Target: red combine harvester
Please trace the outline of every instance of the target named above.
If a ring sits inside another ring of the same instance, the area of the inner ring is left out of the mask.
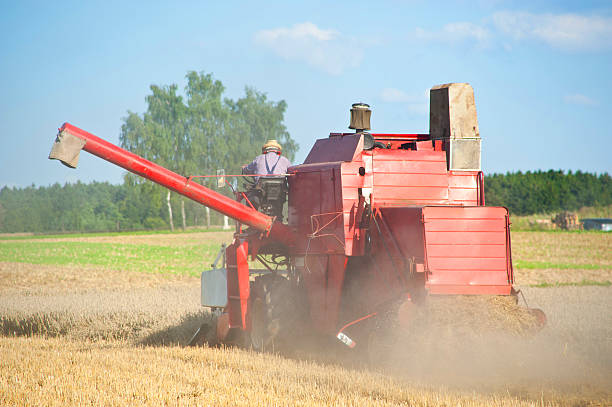
[[[288,177],[261,177],[259,183],[264,195],[263,211],[252,209],[244,193],[236,193],[237,200],[233,200],[67,123],[61,127],[49,157],[75,168],[81,148],[89,152],[235,219],[237,224],[233,242],[223,252],[223,267],[202,273],[202,305],[213,308],[217,317],[213,326],[201,330],[194,340],[204,337],[210,342],[241,343],[260,349],[283,343],[305,327],[322,335],[335,336],[352,348],[375,326],[373,322],[382,315],[394,315],[406,323],[412,311],[430,295],[514,295],[509,220],[507,208],[485,206],[480,137],[472,88],[469,84],[453,83],[432,88],[430,94],[430,134],[369,134],[371,112],[368,105],[354,104],[351,110],[351,133],[331,133],[328,138],[317,140],[303,164],[290,167]],[[288,194],[288,221],[283,223],[282,206]],[[250,268],[249,258],[264,265],[263,269]],[[544,323],[543,312],[533,309],[533,313]]]

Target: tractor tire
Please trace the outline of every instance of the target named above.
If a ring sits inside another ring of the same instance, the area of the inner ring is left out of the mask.
[[[367,327],[369,331],[366,338],[366,348],[363,354],[363,361],[372,366],[379,366],[388,364],[390,359],[397,353],[399,325],[398,320],[397,311],[400,307],[400,303],[394,303],[385,309],[379,310],[377,316]]]
[[[250,308],[251,318],[250,345],[255,351],[284,351],[290,349],[296,340],[300,338],[300,334],[304,328],[304,306],[298,299],[301,298],[298,288],[287,279],[275,274],[267,274],[256,278],[252,285],[252,291]]]

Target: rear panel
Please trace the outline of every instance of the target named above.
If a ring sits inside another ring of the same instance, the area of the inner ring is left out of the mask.
[[[510,257],[508,217],[508,209],[500,207],[422,207],[423,214],[427,278],[427,286],[432,294],[509,294],[513,277]]]

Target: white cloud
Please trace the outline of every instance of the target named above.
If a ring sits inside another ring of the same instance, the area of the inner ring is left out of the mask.
[[[523,12],[512,12],[507,11],[494,14],[492,20],[495,27],[501,34],[506,35],[515,40],[525,40],[536,39],[544,42],[553,47],[571,51],[598,50],[612,47],[612,18],[597,16],[587,16],[576,14],[534,14]]]
[[[414,35],[418,40],[446,43],[452,45],[464,43],[470,44],[483,48],[497,43],[507,49],[511,49],[514,42],[540,41],[552,47],[569,51],[592,51],[612,49],[612,18],[601,16],[589,16],[577,14],[535,14],[526,12],[508,11],[503,11],[494,14],[479,24],[468,22],[451,22],[436,30],[416,29]]]
[[[563,99],[565,103],[574,104],[588,106],[594,106],[598,104],[596,101],[582,94],[567,94],[569,95],[565,95]]]
[[[473,23],[467,22],[455,22],[444,25],[441,30],[431,31],[427,31],[420,28],[416,29],[415,34],[418,39],[454,44],[466,42],[473,43],[478,46],[486,46],[488,43],[491,35],[488,29]]]
[[[333,75],[338,75],[348,68],[358,67],[363,57],[363,50],[354,38],[347,38],[337,31],[332,29],[322,29],[310,22],[298,23],[289,29],[284,27],[267,30],[261,30],[255,33],[254,42],[259,45],[270,49],[275,53],[285,59],[305,62],[311,66]]]

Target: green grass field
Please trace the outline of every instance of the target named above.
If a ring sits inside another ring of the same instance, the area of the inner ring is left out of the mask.
[[[562,263],[546,262],[538,261],[518,260],[514,262],[514,267],[521,269],[558,269],[563,270],[567,269],[584,270],[597,270],[604,269],[608,270],[612,269],[612,267],[608,266],[603,266],[600,264],[584,264]]]
[[[111,270],[170,275],[197,276],[214,261],[222,243],[230,244],[232,233],[215,230],[209,231],[196,230],[176,233],[165,232],[147,233],[143,232],[53,235],[43,236],[0,236],[0,262],[25,263],[37,265],[94,267]],[[516,231],[512,235],[513,259],[517,284],[537,286],[562,285],[609,285],[612,278],[612,234],[592,232],[574,232]]]
[[[0,245],[0,257],[3,261],[12,262],[25,262],[33,264],[95,266],[100,266],[112,269],[143,272],[199,275],[203,264],[209,263],[219,249],[219,245],[215,243],[209,243],[193,246],[186,250],[176,247],[134,244],[91,243],[79,242],[12,242]]]
[[[170,230],[146,230],[117,232],[103,232],[81,233],[40,234],[26,233],[17,233],[13,234],[9,233],[4,234],[0,234],[0,240],[28,240],[39,239],[62,238],[80,238],[103,237],[126,236],[160,235],[188,234],[193,233],[202,233],[221,232],[224,230],[218,226],[209,229],[195,228],[188,228],[179,232],[174,232]]]
[[[222,243],[230,243],[231,233],[214,231],[210,232],[199,231],[194,233],[168,233],[146,234],[141,233],[44,236],[26,239],[0,238],[0,262],[25,263],[39,265],[72,266],[91,266],[124,271],[198,276],[203,268],[210,265],[219,251]]]

